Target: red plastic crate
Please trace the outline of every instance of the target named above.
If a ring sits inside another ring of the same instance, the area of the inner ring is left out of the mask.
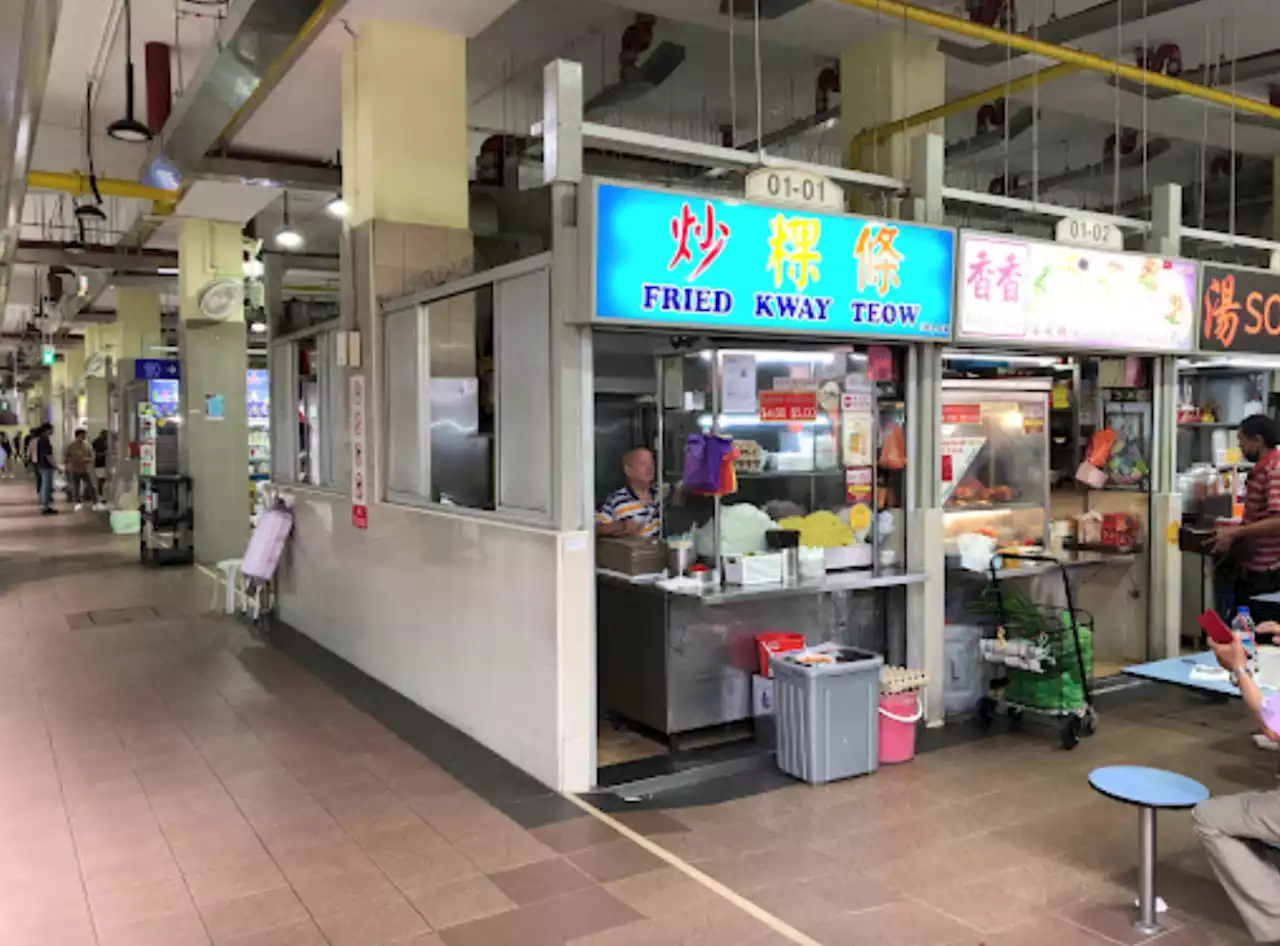
[[[770,654],[801,650],[805,645],[805,637],[803,633],[789,632],[768,632],[757,635],[755,639],[757,646],[760,664],[760,675],[771,678]]]

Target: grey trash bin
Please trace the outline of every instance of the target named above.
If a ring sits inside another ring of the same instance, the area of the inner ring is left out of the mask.
[[[878,718],[880,669],[884,661],[878,654],[856,648],[833,648],[837,663],[810,665],[797,663],[794,655],[780,654],[772,659],[777,740],[777,764],[783,772],[810,783],[817,784],[869,773],[878,767]]]

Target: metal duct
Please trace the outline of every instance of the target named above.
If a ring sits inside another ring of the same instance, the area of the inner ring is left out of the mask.
[[[1022,135],[1032,127],[1036,114],[1034,108],[1026,107],[1014,113],[1008,124],[1007,128],[1002,124],[978,133],[971,137],[948,144],[945,149],[945,160],[950,161],[968,158],[1003,145]]]
[[[1017,35],[1057,45],[1067,44],[1088,36],[1106,32],[1115,29],[1119,20],[1128,26],[1159,14],[1198,3],[1202,0],[1108,0],[1086,10],[1051,21]],[[993,65],[1005,62],[1007,58],[1016,59],[1026,54],[1001,44],[991,44],[975,47],[949,40],[942,40],[939,44],[940,51],[949,56],[976,65]]]
[[[54,39],[60,12],[61,0],[1,0],[0,5],[0,314],[7,296],[8,265],[18,241],[28,171],[49,69]]]
[[[1052,190],[1080,181],[1094,179],[1103,179],[1114,173],[1116,166],[1114,154],[1099,162],[1070,170],[1049,177],[1041,178],[1036,186],[1031,183],[1022,183],[1010,188],[1010,196],[1027,198],[1031,197],[1038,191],[1042,195]],[[1153,138],[1147,142],[1145,159],[1148,163],[1171,150],[1172,144],[1165,138]],[[1143,150],[1139,148],[1128,154],[1122,154],[1119,160],[1120,174],[1141,168],[1144,160]]]
[[[340,9],[347,0],[234,0],[204,59],[151,146],[145,165],[144,183],[176,190],[186,176],[194,171],[210,150],[229,141],[249,118],[256,107]]]
[[[1273,49],[1231,61],[1202,65],[1194,69],[1184,71],[1180,77],[1187,81],[1210,87],[1219,87],[1273,76],[1280,72],[1280,49]],[[1148,86],[1145,91],[1148,98],[1157,99],[1172,97],[1178,93]],[[1124,91],[1142,95],[1145,88],[1139,83],[1120,79],[1120,86]],[[1117,79],[1112,77],[1107,80],[1114,85]],[[1268,127],[1274,127],[1274,123],[1267,122]]]
[[[808,4],[812,0],[721,0],[719,12],[723,15],[731,13],[735,18],[751,20],[758,14],[761,20],[771,20],[779,18],[792,11]]]

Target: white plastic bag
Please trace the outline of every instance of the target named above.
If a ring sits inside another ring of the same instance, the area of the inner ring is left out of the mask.
[[[996,549],[996,541],[989,536],[979,533],[967,533],[959,536],[957,545],[961,561],[961,567],[968,570],[984,573],[988,571]]]

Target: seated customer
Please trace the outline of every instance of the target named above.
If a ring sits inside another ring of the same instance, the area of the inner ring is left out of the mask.
[[[1268,845],[1280,845],[1280,788],[1211,798],[1197,806],[1193,814],[1193,822],[1217,877],[1234,903],[1254,939],[1259,942],[1280,941],[1280,872],[1270,861]],[[1240,639],[1228,644],[1210,643],[1220,665],[1230,673],[1233,681],[1239,687],[1244,704],[1260,724],[1264,736],[1280,743],[1280,693],[1265,697],[1249,672],[1247,656]],[[1280,628],[1273,626],[1258,629],[1274,632]]]
[[[637,447],[623,455],[622,466],[626,483],[608,496],[596,514],[597,534],[604,536],[636,535],[655,538],[661,533],[661,503],[654,485],[655,465],[653,453],[647,448]]]

